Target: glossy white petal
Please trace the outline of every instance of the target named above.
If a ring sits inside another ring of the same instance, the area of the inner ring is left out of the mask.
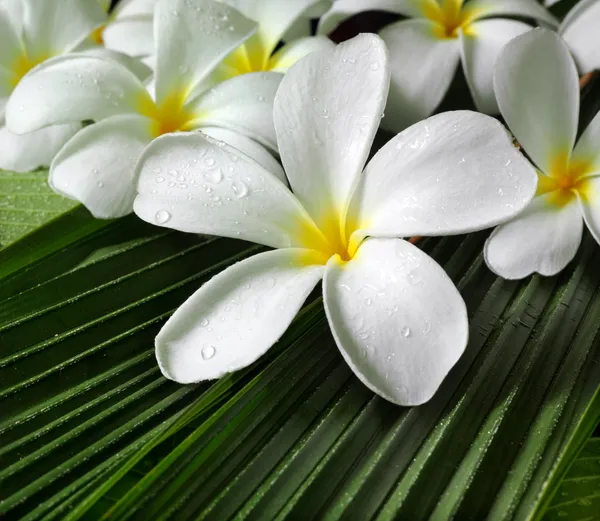
[[[215,141],[199,133],[183,133],[163,136],[157,139],[146,149],[137,166],[139,174],[138,194],[134,207],[136,214],[148,222],[183,231],[216,235],[242,239],[277,248],[304,246],[297,233],[310,225],[309,218],[295,197],[279,179],[261,166],[232,147]]]
[[[514,220],[495,229],[487,241],[484,249],[485,259],[489,268],[497,274],[507,279],[521,279],[535,272],[548,276],[558,273],[573,259],[580,245],[583,226],[583,220],[577,203],[575,199],[561,209],[548,202],[548,196],[537,196],[523,213]]]
[[[600,244],[600,177],[597,176],[587,180],[586,185],[585,197],[581,197],[578,193],[578,201],[586,224],[591,233],[598,243]]]
[[[37,58],[53,56],[67,52],[73,49],[82,41],[87,38],[94,29],[106,22],[106,14],[97,2],[88,0],[22,0],[24,4],[24,23],[23,28],[27,51],[30,58]]]
[[[277,144],[273,122],[273,101],[282,78],[282,74],[273,72],[261,72],[241,75],[222,82],[190,102],[189,106],[198,117],[195,121],[196,126],[217,126],[231,129],[247,135],[272,149],[277,151]]]
[[[280,153],[284,167],[293,190],[318,225],[330,220],[332,211],[344,213],[350,191],[367,159],[386,99],[389,80],[387,51],[380,37],[365,34],[338,45],[334,50],[312,53],[294,65],[285,76],[275,98],[274,119]]]
[[[514,216],[530,202],[536,190],[537,178],[536,171],[514,146],[504,127],[494,118],[470,111],[444,112],[412,126],[387,143],[369,163],[353,197],[350,215],[355,216],[359,235],[391,236],[438,235],[459,234],[491,227]]]
[[[560,32],[575,59],[581,73],[585,73],[600,68],[600,34],[599,30],[600,24],[600,4],[597,0],[587,1],[583,0],[571,12],[577,11],[563,22]]]
[[[469,8],[475,11],[480,11],[477,17],[495,17],[505,15],[523,17],[545,22],[555,27],[558,26],[558,20],[548,11],[535,0],[498,0],[494,1],[486,0],[473,0],[468,3]]]
[[[156,95],[158,103],[176,93],[185,94],[193,91],[195,86],[211,73],[214,68],[232,51],[252,35],[256,28],[256,24],[228,5],[212,0],[158,0],[155,14],[156,63]]]
[[[325,310],[336,342],[345,360],[365,385],[384,398],[400,405],[419,405],[432,397],[449,371],[463,353],[468,341],[468,319],[465,305],[457,289],[442,268],[432,259],[410,243],[399,239],[368,239],[359,249],[354,259],[343,265],[334,257],[327,263],[323,285]]]
[[[27,172],[42,166],[49,166],[52,160],[65,143],[82,127],[78,122],[74,124],[58,125],[21,135],[12,134],[5,126],[0,126],[0,169],[22,172]]]
[[[297,40],[283,46],[270,60],[271,69],[277,71],[284,72],[288,69],[300,59],[313,52],[333,49],[335,45],[332,41],[325,37],[320,36],[318,37],[308,37]]]
[[[267,149],[255,141],[240,133],[228,129],[216,127],[202,127],[200,131],[212,138],[216,140],[224,142],[248,156],[278,178],[287,186],[287,178],[281,165]]]
[[[28,132],[48,125],[83,120],[101,120],[117,114],[136,113],[143,99],[151,102],[148,93],[139,79],[129,70],[116,61],[80,53],[54,58],[43,63],[25,76],[14,91],[6,108],[7,123],[12,131],[20,133]]]
[[[136,57],[147,56],[154,53],[153,28],[153,21],[151,17],[116,20],[106,26],[102,34],[105,47]]]
[[[496,63],[494,78],[494,87],[500,110],[510,129],[527,153],[541,170],[547,173],[556,154],[570,155],[574,144],[577,130],[579,109],[579,85],[577,71],[567,48],[562,39],[553,32],[543,29],[536,29],[515,38],[504,47]]]
[[[322,275],[324,267],[308,263],[309,250],[286,249],[265,252],[238,263],[215,276],[186,301],[167,322],[156,338],[156,355],[160,368],[165,376],[180,383],[189,383],[214,379],[250,365],[266,352],[283,334]]]
[[[22,0],[1,0],[0,5],[8,14],[10,21],[12,25],[17,31],[20,34],[23,26],[24,8]]]
[[[544,0],[544,4],[546,7],[550,7],[553,5],[554,5],[560,1],[562,0]]]
[[[385,27],[380,33],[390,52],[391,84],[382,127],[393,132],[398,132],[431,115],[444,97],[455,74],[460,58],[460,45],[457,39],[441,39],[433,34],[434,24],[427,20],[406,20]]]
[[[422,11],[420,6],[421,2],[417,0],[335,0],[331,9],[320,19],[317,31],[318,34],[327,35],[343,22],[358,13],[371,10],[378,10],[387,11],[405,16],[414,17],[419,17]]]
[[[93,56],[110,60],[115,61],[119,63],[133,73],[142,83],[146,83],[152,75],[153,72],[151,68],[143,63],[140,59],[135,58],[124,53],[103,47],[95,46],[82,51],[82,54],[89,56]]]
[[[112,117],[85,128],[66,144],[53,161],[50,173],[50,185],[56,192],[81,202],[96,218],[117,218],[132,212],[132,207],[136,192],[135,165],[144,148],[152,139],[150,120],[136,115],[123,115]]]
[[[579,138],[573,151],[572,158],[573,161],[579,161],[591,164],[590,173],[595,174],[600,173],[600,112],[592,120]]]
[[[497,114],[499,110],[494,92],[493,81],[493,73],[496,60],[502,49],[511,39],[532,29],[530,25],[518,21],[498,19],[492,19],[474,22],[471,26],[475,36],[465,36],[461,31],[461,53],[463,68],[471,92],[478,110],[487,114]]]
[[[113,19],[120,20],[128,18],[143,16],[153,16],[156,4],[158,0],[120,0],[113,10],[112,15]]]
[[[266,56],[271,54],[286,32],[293,24],[313,7],[319,4],[319,0],[224,0],[229,4],[236,8],[247,17],[258,22],[257,38],[259,39],[261,48],[264,50]]]

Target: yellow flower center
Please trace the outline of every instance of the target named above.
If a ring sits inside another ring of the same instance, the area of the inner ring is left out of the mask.
[[[139,99],[138,107],[139,113],[153,120],[154,120],[153,133],[155,137],[168,133],[190,130],[191,128],[190,124],[197,116],[185,108],[186,95],[179,93],[173,93],[158,105],[146,94]]]
[[[41,55],[36,58],[31,58],[24,52],[22,52],[15,61],[12,67],[13,74],[11,80],[12,87],[15,87],[28,72],[35,67],[52,56],[48,55]]]
[[[103,33],[106,28],[106,24],[103,24],[91,32],[89,38],[94,42],[100,45],[103,45],[104,43]]]
[[[472,27],[472,23],[478,16],[480,11],[467,6],[463,8],[463,0],[423,0],[422,5],[423,16],[435,23],[434,34],[437,37],[443,39],[453,39],[458,37],[461,30],[466,35],[472,36],[474,32]]]
[[[572,201],[574,197],[578,194],[584,199],[588,199],[590,194],[590,186],[588,182],[588,175],[595,170],[592,161],[570,159],[568,153],[561,153],[555,155],[550,163],[548,175],[538,173],[538,186],[536,195],[542,195],[549,194],[548,201],[556,207],[561,208]]]

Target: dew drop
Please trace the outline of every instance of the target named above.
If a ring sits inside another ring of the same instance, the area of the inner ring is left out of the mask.
[[[411,334],[411,331],[409,327],[405,326],[401,329],[401,334],[404,338],[408,338]]]
[[[216,162],[214,158],[210,158],[210,157],[205,159],[205,164],[210,167],[215,165]]]
[[[370,64],[370,69],[373,71],[377,71],[380,67],[380,66],[379,62],[375,61]]]
[[[105,184],[101,181],[98,181],[97,184],[98,188],[102,188],[104,185]]]
[[[160,176],[159,176],[155,178],[156,183],[163,183],[165,181],[164,177]]]
[[[203,348],[201,353],[204,360],[208,360],[212,358],[213,358],[216,353],[216,348],[212,346],[207,346]]]
[[[366,306],[370,306],[372,303],[372,299],[370,298],[366,298],[364,301],[364,302]]]
[[[232,188],[235,194],[236,198],[240,199],[245,197],[249,194],[249,189],[245,182],[244,182],[240,180],[233,184]]]
[[[205,318],[200,321],[200,326],[203,327],[204,327],[208,326],[209,322],[209,320]]]
[[[155,218],[155,222],[158,224],[163,224],[167,222],[171,218],[171,214],[168,211],[164,210],[160,210],[156,213]]]

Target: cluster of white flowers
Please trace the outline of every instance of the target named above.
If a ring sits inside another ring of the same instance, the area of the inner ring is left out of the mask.
[[[81,202],[98,218],[114,218],[133,212],[150,223],[183,231],[243,239],[273,248],[226,269],[203,286],[177,310],[156,338],[156,357],[165,376],[183,383],[213,379],[251,364],[279,339],[321,278],[324,306],[335,341],[349,366],[370,389],[396,404],[413,405],[429,400],[463,352],[468,341],[468,318],[463,300],[444,270],[406,238],[459,234],[498,226],[485,245],[485,260],[493,271],[508,278],[557,273],[576,255],[584,221],[600,241],[600,118],[596,118],[575,145],[579,104],[578,74],[600,65],[600,2],[583,0],[560,24],[535,0],[365,0],[122,0],[110,14],[105,0],[0,0],[0,168],[24,171],[50,164],[49,184],[57,192]],[[446,93],[460,60],[478,111],[501,115],[536,167],[523,156],[502,124],[491,116],[469,111],[446,112],[430,117]],[[375,34],[362,34],[337,46],[325,36],[347,18],[370,9],[382,9],[408,17]],[[378,126],[400,132],[367,161]],[[310,18],[319,18],[318,36],[310,36]],[[547,27],[542,29],[508,17],[516,16]]]

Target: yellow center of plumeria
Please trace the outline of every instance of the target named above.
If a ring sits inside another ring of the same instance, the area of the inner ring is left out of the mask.
[[[103,24],[92,31],[89,38],[94,42],[100,45],[104,45],[104,39],[103,35],[104,31],[106,28],[106,24]]]
[[[23,77],[32,69],[49,58],[50,58],[50,55],[41,55],[36,58],[31,58],[23,51],[18,57],[13,64],[12,69],[13,74],[10,80],[12,87],[16,87]]]
[[[255,35],[237,48],[225,58],[221,67],[226,76],[230,77],[255,72],[260,72],[269,71],[273,69],[276,63],[264,47],[257,35]]]
[[[464,34],[470,36],[474,34],[472,23],[477,19],[480,14],[480,10],[474,9],[467,6],[463,7],[463,0],[422,0],[422,11],[424,16],[435,24],[434,33],[435,36],[442,39],[451,39],[458,38],[460,30]]]
[[[155,103],[146,93],[140,100],[138,106],[139,113],[153,120],[153,125],[152,132],[155,137],[168,133],[191,130],[191,122],[198,118],[195,114],[186,109],[185,104],[188,95],[177,92],[169,96],[159,104]]]
[[[577,159],[571,159],[568,154],[563,152],[555,155],[551,160],[548,175],[538,173],[538,186],[536,195],[544,195],[549,194],[548,198],[548,202],[557,208],[561,208],[572,201],[577,194],[584,200],[588,200],[591,188],[588,175],[596,169],[592,161]]]

